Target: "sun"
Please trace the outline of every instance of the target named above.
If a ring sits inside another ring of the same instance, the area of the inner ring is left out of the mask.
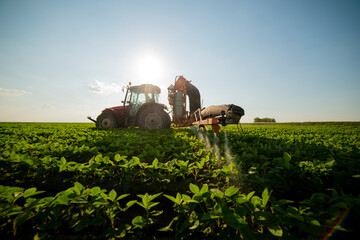
[[[164,65],[161,59],[157,54],[153,53],[146,53],[142,55],[141,55],[135,64],[135,68],[136,74],[142,81],[146,80],[147,81],[157,81],[161,79],[164,75]]]

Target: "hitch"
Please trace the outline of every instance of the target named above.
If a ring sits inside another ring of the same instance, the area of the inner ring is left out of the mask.
[[[95,123],[97,123],[97,121],[93,119],[89,116],[86,118]]]
[[[208,118],[203,120],[202,117],[201,113],[201,109],[199,107],[199,109],[195,111],[193,115],[194,117],[194,121],[190,123],[192,123],[192,125],[197,125],[199,126],[198,129],[203,128],[206,130],[207,130],[206,126],[209,125],[211,125],[214,132],[217,133],[221,130],[220,129],[219,123],[220,123],[224,126],[226,126],[226,119],[228,119],[224,116],[225,114],[224,110],[220,113],[223,115],[219,118]]]

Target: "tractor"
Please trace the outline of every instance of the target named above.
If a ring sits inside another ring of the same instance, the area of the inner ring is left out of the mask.
[[[171,107],[172,115],[172,122],[169,115],[166,111],[167,109],[166,105],[159,103],[160,88],[151,84],[144,84],[136,86],[131,86],[131,81],[126,88],[125,99],[122,101],[123,105],[104,109],[95,121],[90,117],[87,118],[96,123],[96,127],[101,128],[108,128],[131,127],[137,126],[143,129],[163,129],[170,128],[171,123],[178,127],[182,127],[196,125],[200,127],[208,125],[212,125],[212,129],[216,132],[220,131],[219,123],[224,126],[230,123],[238,124],[241,118],[245,113],[242,108],[234,104],[213,106],[206,108],[201,108],[200,99],[200,93],[198,89],[182,76],[177,76],[174,83],[168,87],[168,100]],[[186,103],[189,99],[189,104]]]
[[[104,109],[95,121],[90,116],[88,119],[96,123],[96,127],[104,129],[108,128],[129,127],[139,126],[142,129],[161,129],[170,128],[171,122],[170,115],[164,110],[167,110],[166,105],[159,103],[159,95],[161,91],[159,87],[151,84],[144,84],[136,86],[131,86],[131,81],[126,88],[126,90],[124,101],[122,101],[123,105]]]

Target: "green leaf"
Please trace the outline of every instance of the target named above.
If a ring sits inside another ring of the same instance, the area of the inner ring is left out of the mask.
[[[43,193],[44,192],[46,191],[37,191],[37,188],[35,187],[33,188],[32,188],[25,190],[24,194],[23,192],[23,197],[25,198],[39,194]]]
[[[148,209],[150,209],[155,206],[159,204],[161,202],[153,202],[148,205]]]
[[[236,203],[240,205],[241,204],[246,203],[244,202],[248,202],[248,200],[244,198],[239,197],[236,199]]]
[[[66,160],[64,157],[61,157],[60,162],[61,165],[65,165],[67,161]]]
[[[138,201],[136,200],[132,200],[128,202],[127,202],[126,206],[129,208],[130,207],[136,203]]]
[[[93,187],[91,190],[91,194],[94,196],[95,196],[101,193],[101,191],[100,187],[96,186],[97,187]]]
[[[220,199],[224,197],[224,193],[220,190],[218,189],[212,189],[210,190],[213,196],[220,198]]]
[[[150,200],[148,201],[152,201],[153,200],[162,194],[163,193],[157,193],[159,194],[150,195]]]
[[[130,195],[131,194],[123,194],[119,196],[116,200],[117,201],[118,201]]]
[[[179,193],[177,193],[176,198],[177,203],[180,204],[182,199],[181,194]]]
[[[194,184],[190,183],[189,187],[191,192],[195,194],[198,194],[199,192],[200,191],[198,186]]]
[[[283,153],[284,164],[285,168],[289,169],[290,167],[290,165],[291,155],[286,152]]]
[[[195,162],[198,168],[201,169],[202,169],[204,165],[206,160],[204,159],[206,158],[201,158],[201,161],[199,162]]]
[[[147,193],[146,192],[144,196],[143,194],[142,201],[143,205],[147,208],[149,201],[149,194]]]
[[[41,237],[39,236],[39,232],[37,233],[36,234],[33,239],[34,240],[41,240]]]
[[[258,207],[258,205],[262,206],[263,207],[262,203],[262,199],[261,198],[257,196],[253,196],[251,199],[251,203],[255,206],[253,207]]]
[[[136,228],[140,228],[142,229],[146,224],[146,219],[145,219],[141,216],[136,216],[132,221],[132,225]]]
[[[243,225],[247,225],[247,222],[242,218],[232,213],[229,213],[224,215],[224,219],[226,224],[235,229],[241,229],[242,224]]]
[[[147,209],[147,205],[146,207],[143,203],[136,201],[136,203],[142,207],[142,208]]]
[[[183,201],[186,201],[184,202],[192,200],[191,197],[185,194],[181,194],[182,196]]]
[[[321,225],[318,220],[314,219],[312,220],[310,220],[309,223],[316,226],[321,226]]]
[[[172,196],[164,194],[165,197],[177,204],[181,204],[179,203],[178,203],[176,198]]]
[[[114,158],[115,160],[115,161],[119,162],[121,159],[120,155],[118,154],[116,154]]]
[[[96,156],[95,159],[96,162],[101,162],[102,158],[102,155],[100,154]]]
[[[65,194],[61,194],[63,195],[59,195],[55,201],[57,203],[63,205],[68,205],[69,199]]]
[[[265,188],[263,192],[262,193],[262,205],[265,207],[266,206],[271,194],[268,189],[269,188]]]
[[[336,163],[334,159],[332,160],[331,160],[325,163],[324,165],[328,166],[326,167],[331,167]]]
[[[109,197],[113,202],[116,198],[117,194],[115,190],[113,189],[112,189],[109,194]]]
[[[140,159],[138,157],[134,156],[133,155],[132,159],[137,166],[140,162]]]
[[[266,221],[268,217],[268,216],[267,212],[263,211],[255,211],[254,214],[255,219],[258,221]]]
[[[209,191],[207,190],[209,189],[207,184],[204,184],[201,189],[200,192],[200,194],[203,194]]]
[[[278,201],[277,200],[276,205],[278,205],[278,206],[294,203],[294,201],[290,200],[282,199]]]
[[[39,204],[47,204],[51,202],[52,200],[53,202],[54,197],[47,197],[39,199]]]
[[[24,162],[30,166],[34,165],[34,164],[33,160],[29,159],[26,159],[22,161]]]
[[[62,172],[67,169],[67,165],[60,165],[59,168],[59,172]]]
[[[24,199],[25,198],[30,196],[34,194],[35,194],[35,193],[37,189],[38,188],[34,187],[32,188],[26,189],[23,194]]]
[[[268,229],[270,232],[272,234],[277,237],[282,237],[283,233],[282,228],[278,225],[274,225],[276,226],[269,226]]]
[[[161,215],[163,212],[163,210],[154,210],[150,212],[150,213],[152,217]]]
[[[233,187],[235,186],[231,186],[225,190],[225,196],[231,197],[232,195],[236,194],[239,190],[240,189]]]
[[[10,151],[9,150],[5,150],[5,152],[4,150],[2,154],[6,157],[10,156]]]
[[[77,182],[75,182],[74,186],[77,191],[78,194],[81,194],[83,192],[84,188],[84,187],[81,183]]]
[[[128,202],[127,201],[125,208],[121,210],[124,211],[125,211],[136,203],[138,203],[137,200],[132,200]]]
[[[152,163],[152,165],[154,168],[158,168],[158,164],[159,162],[157,158],[155,158]]]
[[[189,227],[190,231],[191,230],[195,229],[199,226],[200,222],[199,220],[195,220],[195,222],[193,226]]]
[[[253,191],[249,193],[246,197],[247,200],[250,200],[251,198],[255,193],[255,191]]]

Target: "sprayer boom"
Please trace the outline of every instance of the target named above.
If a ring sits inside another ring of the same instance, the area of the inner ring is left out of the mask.
[[[168,88],[168,99],[173,111],[172,116],[172,120],[175,126],[182,127],[196,125],[206,128],[206,126],[211,125],[214,132],[220,132],[220,125],[225,126],[229,123],[239,123],[240,119],[244,114],[244,110],[240,107],[233,104],[227,105],[223,105],[211,106],[207,108],[201,109],[200,100],[200,93],[198,89],[182,76],[176,76],[174,85],[171,84]],[[189,106],[187,109],[187,97],[189,100]]]

